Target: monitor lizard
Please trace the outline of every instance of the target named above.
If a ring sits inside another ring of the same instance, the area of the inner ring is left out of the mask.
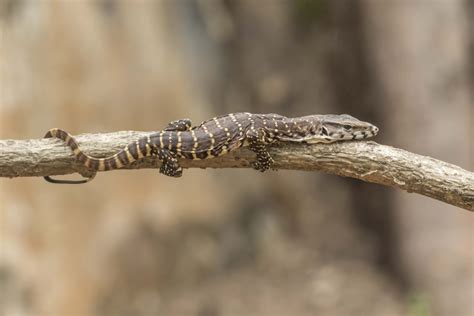
[[[46,133],[45,138],[58,138],[65,142],[72,150],[77,160],[83,164],[93,172],[91,176],[83,180],[59,180],[46,176],[45,180],[53,183],[74,184],[85,183],[93,179],[97,171],[102,171],[118,169],[133,162],[146,157],[154,156],[161,161],[160,173],[173,177],[179,177],[183,174],[178,158],[191,159],[206,159],[220,156],[241,147],[246,146],[257,155],[252,167],[262,172],[268,170],[274,162],[266,147],[276,143],[329,143],[341,141],[364,139],[375,136],[378,132],[378,128],[370,123],[361,121],[347,114],[337,115],[311,115],[295,118],[288,118],[281,115],[273,114],[232,113],[209,119],[193,127],[190,119],[182,119],[170,122],[165,129],[141,138],[129,144],[122,150],[116,154],[105,158],[95,158],[82,152],[73,136],[61,129],[53,128]]]

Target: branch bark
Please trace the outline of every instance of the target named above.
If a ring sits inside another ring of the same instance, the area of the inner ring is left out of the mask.
[[[474,173],[448,163],[395,148],[365,141],[366,142],[346,142],[311,145],[295,144],[273,147],[268,149],[275,160],[275,168],[282,169],[319,171],[399,188],[406,191],[421,194],[474,212]],[[70,149],[57,139],[34,139],[32,140],[0,140],[0,177],[24,177],[68,174],[77,172],[88,176],[89,170],[76,161]],[[98,157],[111,155],[121,150],[124,146],[140,137],[149,135],[150,132],[123,131],[105,134],[83,134],[76,137],[81,148],[85,153]],[[249,168],[255,155],[244,147],[222,157],[200,161],[180,160],[184,168]],[[156,168],[160,165],[156,160],[149,158],[134,163],[123,169]]]

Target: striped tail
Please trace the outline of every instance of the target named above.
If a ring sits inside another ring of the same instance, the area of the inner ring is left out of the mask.
[[[77,160],[82,163],[88,168],[94,171],[93,175],[83,180],[57,180],[47,176],[44,177],[45,180],[52,183],[73,184],[79,184],[91,181],[95,176],[97,171],[102,171],[119,169],[126,165],[128,165],[141,158],[151,155],[152,150],[147,138],[142,138],[135,142],[131,143],[118,153],[112,156],[104,158],[96,158],[83,153],[79,148],[77,143],[72,135],[61,129],[53,128],[45,134],[44,138],[57,138],[63,140],[66,144],[73,152]]]

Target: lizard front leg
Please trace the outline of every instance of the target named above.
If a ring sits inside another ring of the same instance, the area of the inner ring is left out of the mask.
[[[164,174],[164,175],[172,177],[182,177],[182,167],[180,166],[175,154],[168,150],[157,147],[153,147],[152,155],[156,156],[161,162],[160,173]]]
[[[265,130],[261,128],[259,129],[250,129],[246,134],[249,145],[250,150],[256,153],[256,160],[253,164],[253,168],[259,171],[263,172],[269,169],[273,165],[274,161],[270,155],[266,148],[267,144],[271,143],[271,141],[266,135]]]

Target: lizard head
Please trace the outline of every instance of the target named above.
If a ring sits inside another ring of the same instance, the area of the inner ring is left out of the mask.
[[[330,143],[343,140],[356,140],[369,138],[375,136],[378,132],[378,128],[375,126],[367,122],[361,121],[347,114],[340,115],[312,115],[299,118],[295,122],[299,130],[297,137],[293,137],[293,141],[310,143]]]

